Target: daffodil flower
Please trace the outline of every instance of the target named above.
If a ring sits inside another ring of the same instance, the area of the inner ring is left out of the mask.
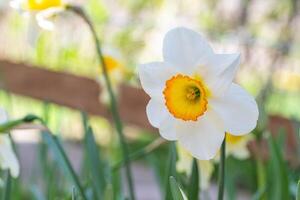
[[[107,71],[110,78],[112,88],[115,95],[118,95],[119,88],[120,84],[124,81],[126,75],[126,71],[125,68],[120,60],[122,59],[117,59],[118,56],[114,56],[107,54],[104,57],[105,66]],[[99,98],[101,103],[103,103],[107,105],[110,101],[109,94],[107,90],[107,87],[105,87],[105,81],[104,76],[103,76],[101,71],[100,70],[100,75],[98,79],[98,82],[101,87],[101,92]]]
[[[8,134],[4,133],[1,133],[0,136],[0,168],[4,170],[9,169],[11,174],[14,178],[18,177],[19,173],[19,164],[16,156],[13,150],[11,142],[9,137]],[[4,109],[0,108],[0,124],[5,123],[8,119],[7,115]]]
[[[230,156],[230,155],[237,159],[241,160],[246,159],[250,157],[250,153],[248,147],[247,149],[247,144],[254,138],[250,135],[241,136],[237,136],[227,133],[226,134],[226,156]]]
[[[11,7],[12,7],[22,12],[30,13],[30,14],[35,16],[36,19],[39,26],[47,30],[53,30],[54,26],[54,24],[51,18],[64,10],[65,4],[63,0],[12,0],[10,3]]]
[[[248,94],[245,90],[233,81],[240,62],[240,54],[216,54],[205,40],[197,33],[186,28],[175,28],[167,33],[163,42],[163,62],[157,62],[141,65],[139,68],[139,75],[142,87],[151,98],[147,106],[146,111],[149,121],[153,126],[158,128],[161,136],[168,140],[176,140],[195,157],[201,160],[208,160],[213,158],[220,148],[225,136],[225,132],[230,132],[237,136],[246,134],[256,127],[258,116],[258,107],[253,97]]]
[[[200,176],[200,180],[199,178],[200,183],[199,183],[201,190],[206,190],[209,188],[210,184],[211,177],[213,173],[214,169],[214,165],[212,161],[213,160],[197,160],[199,174]],[[193,162],[193,158],[192,155],[183,148],[181,146],[177,145],[178,160],[176,164],[176,168],[178,172],[182,172],[189,176],[191,175],[191,171]]]

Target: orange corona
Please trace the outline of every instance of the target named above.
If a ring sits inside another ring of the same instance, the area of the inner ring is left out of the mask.
[[[179,74],[174,76],[170,79],[166,81],[166,85],[163,92],[165,100],[165,104],[172,115],[176,118],[181,119],[185,121],[197,121],[198,117],[204,114],[207,109],[207,103],[208,91],[202,82],[200,78],[193,78],[183,75]]]

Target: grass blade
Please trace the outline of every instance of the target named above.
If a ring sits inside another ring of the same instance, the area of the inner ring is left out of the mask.
[[[183,196],[180,188],[176,181],[176,179],[172,176],[170,176],[169,180],[170,188],[173,199],[174,200],[184,200],[184,197]]]
[[[189,182],[188,191],[188,199],[191,200],[199,200],[199,173],[197,161],[194,157],[192,167],[192,171]]]
[[[95,199],[103,199],[100,197],[104,194],[107,183],[107,182],[111,182],[111,175],[108,163],[101,159],[100,150],[96,144],[93,131],[91,127],[88,127],[88,128],[85,139],[85,146],[86,144],[88,166],[91,174],[92,179],[93,178],[92,182],[94,189],[95,196],[98,197]]]
[[[8,170],[6,170],[6,176],[5,185],[5,189],[3,194],[3,198],[1,199],[6,200],[10,200],[11,188],[11,178],[12,178],[10,174],[10,171]]]
[[[268,141],[270,152],[270,175],[269,173],[270,183],[271,187],[269,192],[268,192],[270,196],[270,199],[275,200],[289,199],[289,184],[287,171],[286,166],[284,162],[283,157],[280,150],[278,145],[274,138],[270,136]],[[276,174],[276,176],[273,175]]]
[[[76,187],[73,187],[72,190],[72,200],[77,200],[77,194]]]
[[[171,144],[170,142],[169,158],[169,162],[167,168],[166,175],[167,173],[166,179],[166,183],[165,181],[166,187],[165,196],[165,200],[171,200],[172,198],[172,194],[170,188],[170,182],[169,180],[170,176],[175,177],[177,177],[176,168],[176,163],[177,157],[176,148],[174,142],[172,142]]]
[[[78,178],[69,160],[64,150],[61,145],[56,136],[48,132],[43,132],[45,138],[48,144],[50,149],[52,149],[57,159],[62,165],[70,175],[76,187],[79,191],[81,195],[84,200],[87,200],[84,190],[80,183]]]
[[[297,187],[297,191],[296,200],[300,200],[300,181],[299,179]]]

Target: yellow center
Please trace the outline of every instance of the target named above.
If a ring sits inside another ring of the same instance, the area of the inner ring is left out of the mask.
[[[226,143],[231,144],[236,144],[242,140],[243,136],[235,136],[228,133],[226,133]]]
[[[60,0],[27,0],[27,9],[32,10],[42,10],[47,9],[53,7],[57,7],[62,6],[62,1]]]
[[[174,76],[170,79],[166,81],[165,88],[163,92],[165,100],[165,104],[172,115],[176,118],[188,121],[188,120],[197,121],[198,117],[204,114],[207,109],[207,105],[208,91],[205,87],[200,78],[196,77],[195,79],[190,77],[179,74]]]

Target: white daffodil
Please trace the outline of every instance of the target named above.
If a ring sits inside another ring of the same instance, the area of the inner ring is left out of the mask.
[[[142,86],[151,98],[147,106],[146,110],[149,121],[153,126],[158,128],[161,136],[168,140],[176,140],[195,157],[201,160],[207,160],[212,159],[220,148],[226,132],[234,133],[234,135],[243,135],[250,132],[256,125],[258,117],[258,108],[254,98],[247,93],[243,88],[233,82],[240,60],[240,54],[215,54],[207,42],[197,33],[191,30],[184,28],[175,28],[167,33],[164,39],[163,46],[163,62],[157,62],[141,65],[139,68],[139,74]]]
[[[210,184],[211,177],[214,170],[214,165],[212,161],[210,160],[197,160],[199,174],[200,176],[200,183],[199,183],[201,190],[206,190],[209,188]],[[186,175],[190,176],[193,162],[193,158],[191,154],[184,149],[178,145],[177,146],[178,160],[176,164],[177,171],[186,173]]]
[[[119,88],[120,84],[124,81],[127,71],[120,60],[122,59],[117,59],[118,56],[112,56],[108,54],[104,56],[104,60],[106,68],[107,71],[110,78],[112,88],[115,95],[118,95]],[[101,92],[99,98],[101,102],[105,104],[109,104],[110,100],[108,91],[105,84],[105,79],[102,73],[102,71],[100,71],[100,75],[98,79],[98,83],[100,84],[101,88]]]
[[[39,26],[47,30],[53,30],[54,28],[54,24],[52,18],[57,14],[63,11],[65,6],[65,4],[63,0],[12,0],[10,3],[11,7],[12,7],[22,12],[29,13],[30,16],[34,16]]]
[[[226,155],[228,156],[232,155],[233,157],[241,160],[246,159],[250,157],[250,153],[248,147],[247,149],[247,144],[254,138],[250,135],[241,136],[237,136],[227,133],[226,134]]]
[[[1,133],[0,136],[0,165],[1,169],[6,170],[4,169],[9,169],[12,176],[16,178],[19,174],[19,164],[16,156],[12,147],[12,145],[9,137],[8,134],[4,133]],[[7,114],[4,109],[0,108],[0,124],[5,123],[8,119]]]

